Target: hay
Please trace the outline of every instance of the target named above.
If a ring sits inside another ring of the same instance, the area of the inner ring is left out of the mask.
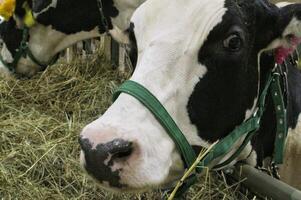
[[[93,181],[86,177],[79,165],[79,146],[77,141],[80,130],[88,123],[96,119],[110,105],[112,92],[127,76],[114,71],[102,56],[93,56],[88,62],[78,61],[71,64],[60,64],[50,67],[43,73],[36,76],[29,80],[0,80],[0,199],[101,199],[162,199],[162,193],[149,193],[137,195],[113,195],[97,187]],[[235,185],[233,189],[225,184],[221,176],[216,174],[210,175],[206,178],[201,180],[199,185],[192,188],[188,194],[187,199],[236,199]]]

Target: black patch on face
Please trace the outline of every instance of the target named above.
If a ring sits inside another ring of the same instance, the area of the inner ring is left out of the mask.
[[[58,31],[68,34],[76,33],[82,31],[89,31],[93,30],[96,26],[100,26],[100,33],[105,33],[105,28],[102,24],[100,15],[96,0],[75,1],[73,0],[58,0],[56,8],[50,8],[45,12],[37,16],[37,21],[45,26],[52,25],[52,27]],[[106,0],[102,1],[103,5],[103,11],[106,18],[108,22],[109,29],[112,29],[112,23],[110,18],[116,17],[119,13],[114,4],[113,0]],[[34,8],[38,7],[37,10],[33,10],[34,13],[38,13],[41,8],[33,4]],[[38,2],[45,0],[37,0]]]
[[[3,41],[5,44],[8,50],[12,55],[14,57],[16,54],[16,52],[19,47],[22,40],[22,30],[17,28],[16,25],[16,23],[12,17],[8,22],[3,22],[0,26],[0,36]]]
[[[275,39],[281,37],[282,33],[294,16],[300,19],[301,13],[301,5],[296,5],[290,6],[279,9],[265,0],[226,0],[226,6],[228,10],[224,16],[222,22],[214,28],[200,50],[198,59],[208,70],[204,77],[200,79],[193,92],[189,100],[187,107],[191,122],[197,126],[198,132],[201,138],[211,142],[215,141],[224,137],[231,132],[234,128],[242,123],[245,118],[246,110],[252,108],[254,99],[258,96],[257,92],[258,84],[258,75],[257,56],[260,50],[264,48]],[[264,158],[273,156],[276,125],[275,111],[272,99],[268,94],[265,112],[262,119],[262,124],[258,133],[252,140],[252,145],[257,154],[257,164],[261,165]],[[297,70],[296,63],[291,62],[287,62],[289,91],[287,111],[288,115],[288,125],[292,128],[296,127],[298,117],[301,112],[301,73]],[[260,94],[266,82],[267,74],[274,66],[274,55],[270,53],[266,53],[262,55],[260,62]],[[235,51],[229,51],[225,46],[235,47],[238,46],[236,42],[228,42],[227,38],[231,37],[234,33],[242,39],[242,48]]]
[[[189,100],[187,107],[192,124],[196,125],[201,138],[211,142],[213,142],[224,137],[232,131],[235,127],[243,122],[247,110],[252,108],[254,101],[257,96],[258,82],[258,75],[257,56],[258,52],[269,44],[280,32],[275,32],[275,25],[277,9],[276,7],[264,1],[258,0],[243,0],[239,1],[227,0],[225,5],[228,9],[221,23],[216,26],[210,33],[206,41],[200,49],[198,58],[200,63],[205,66],[208,70],[204,77],[200,79],[193,92]],[[236,49],[237,43],[236,41],[227,42],[233,35],[241,40],[238,50]],[[265,69],[271,69],[274,65],[267,65]],[[225,45],[231,47],[226,49]],[[261,76],[266,76],[262,72]]]

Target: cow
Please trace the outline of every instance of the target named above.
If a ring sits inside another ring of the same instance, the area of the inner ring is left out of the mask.
[[[17,0],[15,12],[13,16],[0,24],[0,34],[3,44],[1,55],[5,63],[12,63],[20,47],[25,26],[29,29],[29,34],[26,41],[31,52],[35,58],[35,61],[27,55],[21,57],[21,59],[15,64],[14,69],[8,69],[3,62],[0,62],[0,74],[5,75],[10,75],[12,71],[20,75],[30,77],[45,68],[48,63],[61,51],[73,44],[82,40],[99,36],[107,31],[111,34],[116,41],[123,43],[128,43],[127,36],[127,29],[129,25],[129,20],[132,14],[137,7],[145,1],[141,0],[122,0],[118,1],[108,0],[102,1],[102,11],[106,20],[102,20],[97,0],[78,1],[70,0]],[[24,21],[28,11],[32,12],[35,23],[28,27]],[[29,6],[29,11],[24,8],[25,3]]]
[[[137,46],[138,58],[136,68],[130,80],[139,83],[150,91],[161,103],[169,113],[182,132],[189,143],[198,154],[200,148],[207,148],[215,142],[224,138],[235,128],[256,114],[259,96],[263,90],[268,73],[275,67],[275,63],[282,60],[283,55],[276,53],[279,48],[290,49],[301,36],[301,4],[286,5],[280,8],[266,0],[200,0],[148,0],[134,12],[129,29],[130,41]],[[149,190],[156,188],[170,188],[182,176],[186,168],[182,157],[175,144],[166,131],[148,109],[134,97],[123,92],[103,115],[83,128],[79,137],[81,149],[80,162],[86,172],[104,188],[120,192]],[[295,187],[301,189],[301,121],[300,117],[301,107],[301,72],[294,66],[294,62],[287,65],[288,93],[286,106],[289,131],[286,144],[284,162],[280,170],[282,180]],[[259,131],[236,158],[224,168],[230,167],[241,161],[253,166],[263,166],[268,159],[273,157],[276,125],[276,119],[271,95],[269,93]],[[214,160],[214,165],[221,163],[231,156],[237,149],[239,144],[233,145],[229,153]]]

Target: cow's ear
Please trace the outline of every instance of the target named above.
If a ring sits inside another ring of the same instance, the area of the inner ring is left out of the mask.
[[[279,8],[279,14],[277,22],[277,24],[275,32],[279,33],[278,37],[273,41],[270,44],[267,49],[276,49],[276,60],[278,63],[282,63],[286,58],[286,57],[294,51],[297,47],[297,45],[301,43],[301,4],[278,4]]]

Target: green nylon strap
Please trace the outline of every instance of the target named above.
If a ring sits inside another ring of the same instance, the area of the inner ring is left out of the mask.
[[[57,62],[57,61],[59,58],[59,53],[54,56],[51,60],[46,63],[42,63],[41,61],[37,60],[35,56],[34,56],[31,51],[27,46],[27,50],[26,48],[27,52],[26,53],[31,60],[42,68],[42,70],[46,69],[48,67],[46,66],[52,65]]]
[[[5,61],[4,60],[0,54],[0,59],[4,66],[8,68],[8,70],[14,73],[16,69],[16,67],[19,61],[24,54],[25,56],[27,45],[26,41],[28,37],[28,31],[29,31],[28,28],[24,28],[22,34],[22,40],[20,44],[18,50],[17,48],[16,53],[13,59],[13,62],[11,63],[9,63]]]
[[[29,29],[30,28],[26,27],[23,29],[22,36],[22,40],[13,59],[13,62],[11,63],[6,62],[0,54],[0,60],[7,69],[12,72],[15,73],[16,67],[19,61],[22,57],[26,57],[26,55],[36,64],[40,66],[42,69],[43,70],[49,65],[51,65],[55,63],[58,59],[59,58],[59,54],[58,54],[48,62],[47,63],[43,63],[38,60],[32,53],[28,46],[28,44],[27,40],[29,36]]]
[[[161,103],[157,99],[157,98],[144,87],[134,81],[128,80],[123,83],[116,91],[113,96],[114,102],[122,92],[126,93],[134,97],[139,100],[142,104],[148,108],[150,112],[151,112],[164,128],[175,143],[177,148],[180,152],[184,159],[185,163],[188,168],[193,164],[196,158],[196,155],[193,149],[186,139],[186,138],[182,132],[167,111]]]
[[[198,165],[196,169],[196,173],[202,173],[205,168],[209,167],[212,161],[230,152],[233,146],[242,136],[246,136],[244,140],[237,150],[224,162],[214,166],[214,169],[219,169],[231,163],[242,151],[259,129],[260,125],[261,118],[263,114],[267,95],[271,85],[273,78],[271,74],[269,74],[267,80],[266,84],[262,92],[258,102],[258,109],[256,113],[248,120],[237,127],[229,134],[215,145],[213,148],[204,158]],[[195,183],[192,181],[186,181],[180,188],[176,196],[181,196],[190,186]],[[193,173],[190,178],[191,180],[195,180]]]
[[[213,160],[229,152],[232,145],[236,143],[242,136],[246,136],[244,140],[240,146],[232,156],[222,163],[215,166],[216,169],[221,168],[231,163],[242,151],[252,138],[257,132],[260,127],[260,124],[262,116],[264,112],[265,105],[266,99],[268,92],[271,87],[272,82],[274,75],[269,74],[264,88],[260,96],[258,103],[258,109],[256,113],[248,120],[236,128],[222,140],[216,145],[212,151],[214,155],[208,155],[208,158],[205,157],[203,165],[206,166]]]
[[[274,155],[273,159],[276,165],[277,164],[282,164],[283,162],[283,156],[284,152],[285,142],[287,135],[288,130],[287,121],[287,116],[282,94],[280,83],[280,74],[276,73],[273,79],[271,86],[271,90],[270,90],[272,97],[274,105],[276,116],[277,124],[274,148]]]
[[[277,133],[278,139],[275,140],[275,162],[282,161],[283,155],[283,149],[285,138],[287,132],[286,125],[286,115],[283,100],[280,84],[279,73],[269,73],[265,86],[258,100],[258,108],[252,117],[238,126],[228,135],[217,143],[198,165],[196,169],[196,173],[200,173],[216,159],[228,154],[232,149],[233,145],[237,143],[242,137],[245,137],[242,143],[236,151],[225,161],[215,166],[216,169],[221,168],[231,163],[242,151],[258,131],[260,127],[262,117],[265,110],[266,98],[269,92],[271,92],[275,106],[278,110],[276,112],[276,119],[281,123],[277,123]],[[133,81],[127,81],[113,94],[113,99],[116,100],[119,95],[123,92],[128,94],[134,97],[150,110],[152,113],[164,128],[175,143],[178,149],[181,153],[186,163],[187,167],[191,166],[195,160],[196,156],[191,146],[188,142],[185,137],[172,118],[161,103],[156,98],[156,97],[140,84]],[[183,184],[178,191],[177,196],[181,195],[185,191],[197,180],[194,173]],[[283,133],[283,137],[280,137],[280,133]]]

